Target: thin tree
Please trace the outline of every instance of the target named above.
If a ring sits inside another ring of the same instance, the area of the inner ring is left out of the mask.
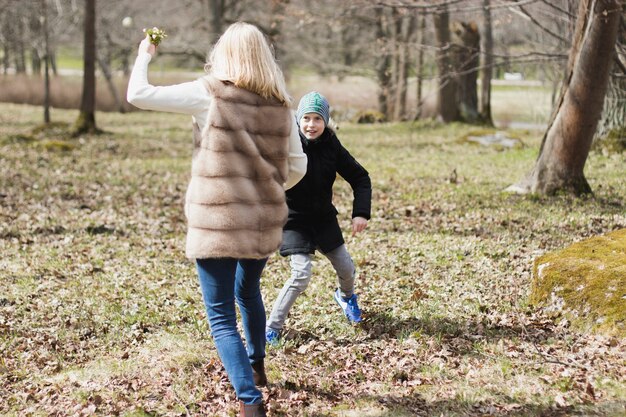
[[[382,8],[376,8],[376,38],[379,56],[377,58],[376,71],[379,85],[378,100],[379,111],[388,119],[390,114],[389,101],[392,80],[391,79],[391,69],[392,59],[388,37],[390,23],[386,11]]]
[[[508,187],[507,191],[522,193],[531,193],[551,195],[557,192],[566,192],[578,195],[592,192],[584,175],[583,170],[601,114],[609,78],[610,66],[612,61],[623,4],[623,0],[581,0],[579,7],[573,44],[570,51],[566,75],[557,105],[542,141],[538,158],[533,169],[520,183]]]
[[[423,90],[424,66],[424,46],[426,31],[426,17],[425,13],[420,13],[419,18],[419,25],[417,47],[418,47],[416,65],[416,111],[415,120],[417,120],[421,117],[423,96],[422,92]]]
[[[50,88],[49,65],[49,57],[50,53],[49,43],[48,20],[48,15],[47,0],[41,0],[41,11],[42,15],[41,19],[42,23],[42,29],[44,37],[44,98],[43,102],[44,110],[44,123],[49,124],[51,120],[50,115]]]
[[[95,0],[85,0],[84,33],[84,50],[83,59],[84,63],[83,78],[83,87],[81,103],[79,115],[74,127],[73,132],[75,136],[85,133],[98,133],[95,118],[95,108],[96,86],[95,74],[96,56],[96,33],[95,29],[96,13]]]
[[[449,13],[446,5],[444,5],[433,15],[435,31],[437,43],[437,51],[436,56],[438,71],[438,86],[437,117],[445,123],[459,120],[459,114],[457,102],[457,85],[453,76],[453,68],[450,51],[451,47],[451,38],[449,18]]]
[[[490,4],[490,0],[483,0],[483,34],[481,38],[482,66],[480,74],[481,82],[481,87],[479,107],[479,116],[482,122],[490,126],[494,126],[491,113],[491,82],[493,75],[493,41],[492,24]]]

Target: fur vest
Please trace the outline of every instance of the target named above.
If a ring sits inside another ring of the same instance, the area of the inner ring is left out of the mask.
[[[205,84],[212,98],[209,108],[206,128],[200,133],[198,126],[194,125],[194,146],[191,177],[185,200],[185,212],[188,222],[186,245],[186,256],[192,259],[217,258],[258,259],[267,257],[280,246],[283,226],[288,215],[283,186],[288,174],[288,144],[292,123],[291,111],[275,99],[267,100],[254,93],[208,76]]]

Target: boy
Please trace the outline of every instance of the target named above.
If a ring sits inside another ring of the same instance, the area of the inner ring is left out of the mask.
[[[364,230],[370,218],[372,189],[369,174],[340,143],[333,130],[329,129],[329,103],[319,92],[310,92],[300,100],[296,115],[301,141],[308,159],[306,175],[298,184],[286,192],[289,215],[283,230],[283,240],[280,250],[281,256],[290,256],[291,276],[281,290],[275,302],[266,327],[266,341],[272,345],[277,344],[286,318],[297,297],[308,287],[312,274],[312,256],[317,249],[329,259],[338,276],[339,287],[334,294],[334,298],[349,321],[355,324],[362,321],[361,312],[357,303],[357,296],[354,292],[355,268],[351,257],[347,250],[337,219],[338,212],[332,203],[332,188],[337,174],[344,178],[353,189],[352,231],[354,235]]]

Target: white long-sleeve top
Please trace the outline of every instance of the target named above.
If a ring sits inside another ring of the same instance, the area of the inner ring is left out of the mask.
[[[140,109],[189,114],[202,132],[206,125],[209,105],[212,98],[201,79],[169,86],[152,86],[148,80],[148,65],[152,57],[149,53],[140,52],[135,61],[131,74],[127,91],[127,101]],[[285,189],[289,189],[299,182],[306,173],[307,163],[307,158],[303,151],[298,132],[298,128],[294,116],[289,143],[289,172],[287,180],[284,185]]]

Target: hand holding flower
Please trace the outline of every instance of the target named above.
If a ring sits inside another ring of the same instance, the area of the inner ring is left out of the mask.
[[[153,58],[156,53],[156,47],[155,45],[151,43],[151,42],[147,35],[141,42],[138,49],[138,54],[145,53],[149,53]]]
[[[153,45],[158,46],[165,37],[167,37],[166,33],[162,30],[155,26],[156,27],[154,27],[150,29],[143,29],[143,32],[147,34],[147,36],[150,40],[150,41]]]

